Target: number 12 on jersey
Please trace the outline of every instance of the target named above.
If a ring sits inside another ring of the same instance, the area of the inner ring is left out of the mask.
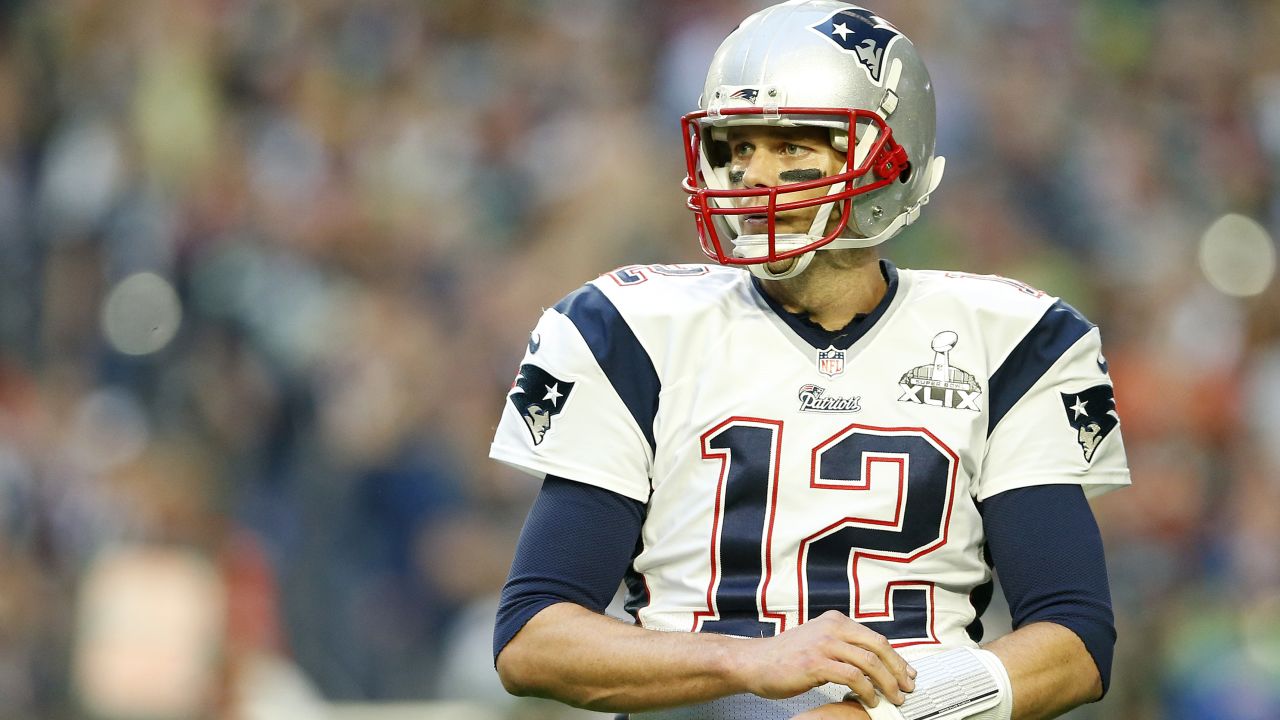
[[[882,598],[868,598],[866,575],[858,566],[866,559],[901,565],[906,576],[912,563],[946,544],[959,462],[955,452],[924,428],[890,428],[852,424],[811,447],[809,492],[830,493],[830,503],[855,509],[868,506],[860,493],[893,493],[894,517],[886,519],[850,514],[803,537],[795,554],[799,618],[801,623],[834,608],[883,634],[897,647],[938,642],[933,631],[933,582],[918,580],[887,581]],[[707,610],[695,613],[693,630],[756,637],[785,631],[787,615],[768,606],[770,587],[780,573],[775,569],[774,522],[778,514],[779,463],[782,453],[782,421],[732,416],[701,436],[703,459],[720,463],[711,534],[711,578],[707,592]]]

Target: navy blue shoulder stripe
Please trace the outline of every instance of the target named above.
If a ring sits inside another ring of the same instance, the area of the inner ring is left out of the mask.
[[[651,359],[613,303],[594,285],[586,284],[560,301],[554,308],[573,323],[590,348],[597,362],[628,409],[650,445],[651,450],[657,451],[653,428],[658,406],[660,382]]]
[[[1033,328],[1028,332],[991,377],[990,382],[988,437],[1008,412],[1066,351],[1095,326],[1069,304],[1059,300],[1048,309]]]

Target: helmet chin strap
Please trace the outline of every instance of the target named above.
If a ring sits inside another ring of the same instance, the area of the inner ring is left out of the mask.
[[[775,236],[775,247],[781,242],[795,247],[799,247],[819,241],[824,237],[827,224],[835,206],[834,202],[821,204],[812,222],[807,234]],[[782,280],[797,276],[808,268],[814,257],[816,250],[797,255],[788,268],[780,272],[772,272],[768,266],[773,263],[761,263],[748,266],[753,275],[762,279],[773,280]],[[735,251],[745,246],[749,248],[763,245],[767,247],[768,235],[750,235],[735,237]],[[834,185],[828,191],[828,196],[842,192],[846,184],[842,182]]]

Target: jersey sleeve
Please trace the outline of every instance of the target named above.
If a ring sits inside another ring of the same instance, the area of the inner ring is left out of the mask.
[[[997,494],[979,506],[988,548],[1008,605],[1014,630],[1034,622],[1052,622],[1069,629],[1079,637],[1098,669],[1104,695],[1109,685],[1116,633],[1102,538],[1088,501],[1079,486],[1056,484],[1023,488]]]
[[[641,502],[648,501],[653,454],[651,431],[657,388],[650,364],[647,374],[625,365],[647,361],[624,319],[599,291],[589,284],[544,313],[530,337],[529,345],[507,397],[490,451],[490,457],[538,477],[553,475],[604,488]],[[641,426],[648,417],[649,433]]]
[[[1131,483],[1113,389],[1102,352],[1099,330],[1068,305],[1056,303],[1013,351],[991,380],[992,404],[988,438],[976,499],[982,501],[1005,490],[1047,484],[1079,484],[1089,498]]]

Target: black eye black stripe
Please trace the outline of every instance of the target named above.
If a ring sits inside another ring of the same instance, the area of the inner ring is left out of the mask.
[[[783,171],[779,173],[779,179],[784,182],[790,183],[810,181],[819,179],[825,176],[820,169],[812,168],[810,169],[796,169]],[[734,184],[741,183],[745,175],[745,171],[730,171],[729,176],[730,182]]]
[[[781,181],[788,182],[802,182],[816,180],[824,177],[824,173],[819,169],[811,168],[809,169],[796,169],[783,171],[778,174]]]

